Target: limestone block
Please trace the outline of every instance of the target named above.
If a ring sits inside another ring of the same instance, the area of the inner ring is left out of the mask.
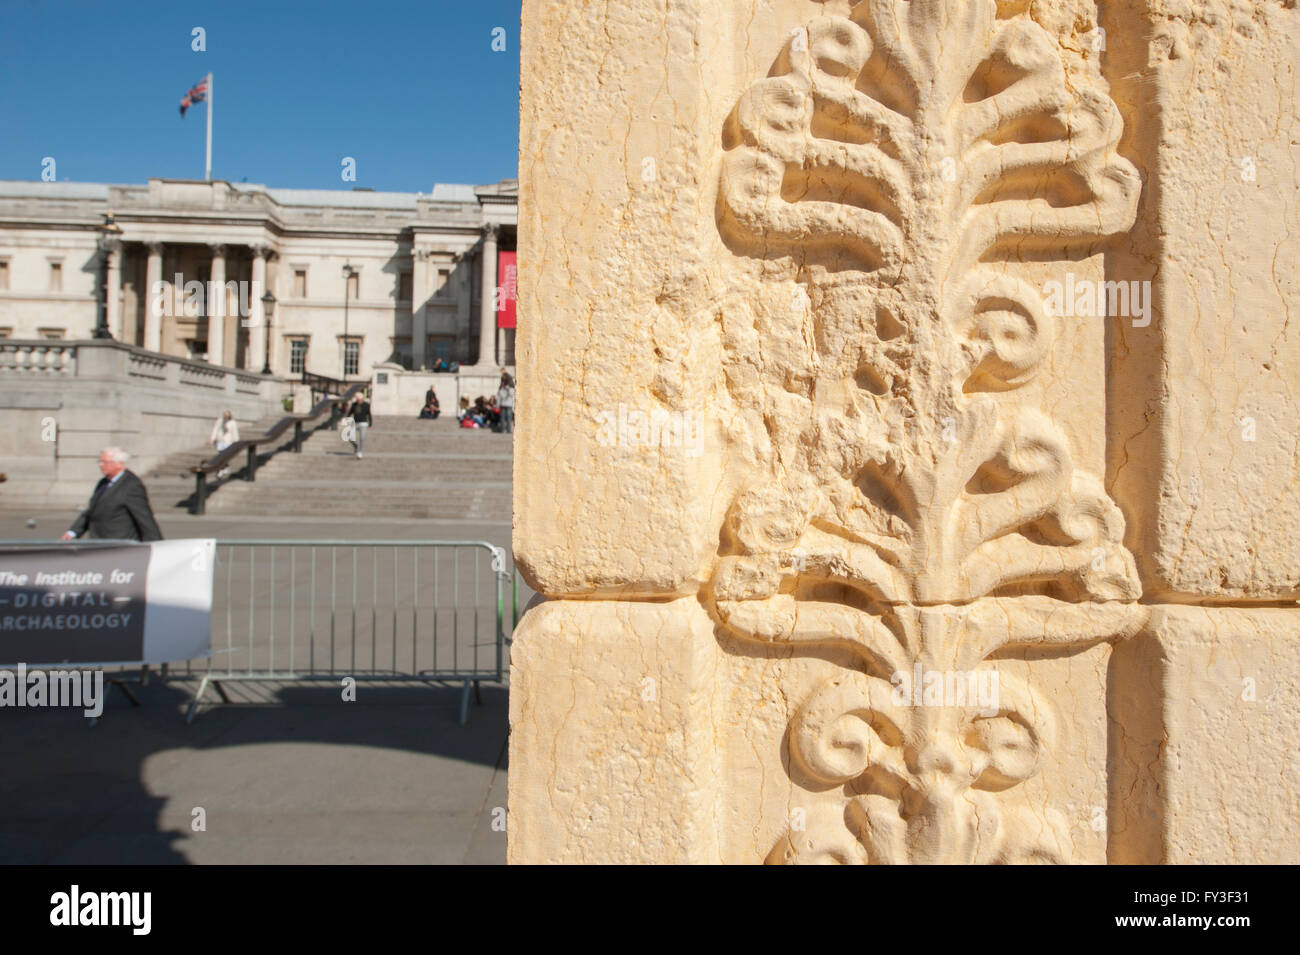
[[[1300,57],[1300,12],[1292,3],[1151,0],[1118,6],[1109,33],[1116,77],[1138,154],[1144,154],[1149,187],[1137,227],[1112,258],[1114,277],[1152,281],[1155,306],[1149,325],[1112,322],[1116,343],[1111,389],[1113,433],[1109,484],[1129,516],[1130,538],[1148,595],[1263,600],[1300,596],[1300,329],[1293,320],[1300,307],[1300,203],[1296,70]]]
[[[712,497],[699,489],[719,483],[720,460],[700,452],[707,440],[700,415],[711,399],[712,383],[697,357],[717,352],[717,332],[708,309],[711,260],[706,254],[712,225],[710,161],[727,107],[709,97],[708,83],[729,55],[729,10],[708,0],[655,3],[641,1],[594,9],[583,3],[525,3],[522,15],[519,270],[520,303],[536,320],[520,323],[516,343],[518,378],[515,559],[532,587],[547,594],[690,593],[699,587],[711,547]]]
[[[1112,662],[1111,711],[1114,763],[1110,862],[1125,864],[1255,863],[1294,864],[1300,857],[1300,836],[1293,822],[1300,817],[1300,769],[1295,728],[1300,721],[1300,610],[1166,606],[1154,608],[1147,633],[1117,649]]]
[[[533,607],[521,620],[511,649],[509,833],[509,859],[515,863],[569,862],[676,863],[719,861],[714,814],[718,777],[711,708],[716,647],[709,617],[692,598],[668,602],[548,601]]]
[[[890,18],[888,6],[776,2],[755,18],[747,0],[720,2],[625,3],[596,13],[574,3],[524,5],[521,130],[522,247],[520,289],[537,320],[520,326],[521,393],[516,556],[531,585],[548,594],[690,593],[702,583],[728,501],[781,451],[764,431],[803,441],[799,426],[752,429],[755,411],[824,427],[806,404],[881,415],[877,444],[908,424],[885,408],[906,389],[900,367],[919,365],[916,376],[964,374],[982,394],[1012,389],[1053,417],[1075,460],[1096,475],[1103,467],[1103,328],[1047,316],[1042,286],[1064,276],[1084,284],[1101,278],[1100,240],[1130,226],[1141,183],[1131,165],[1114,153],[1123,126],[1070,15],[1053,15],[1049,31],[1024,17],[998,19],[991,0],[946,27],[957,46],[942,55],[935,44],[895,62],[884,53],[940,23],[944,5],[922,4],[904,36],[870,35]],[[946,433],[963,426],[959,410],[922,397],[912,403],[916,426]],[[938,57],[952,61],[952,80],[912,103]],[[937,111],[969,94],[984,98],[946,118]],[[949,334],[932,343],[923,324],[941,318]],[[841,349],[843,337],[870,333],[877,342]],[[914,330],[926,341],[890,341],[895,330]],[[762,407],[777,384],[787,408]],[[884,316],[878,323],[852,311],[863,306]],[[932,351],[964,350],[941,360]],[[856,79],[875,96],[852,91]]]
[[[723,640],[728,651],[718,663],[720,693],[712,712],[734,715],[713,730],[723,764],[718,837],[728,863],[954,863],[1104,863],[1106,856],[1107,755],[1104,689],[1108,643],[1063,656],[1025,649],[1000,655],[978,667],[935,667],[933,660],[883,678],[861,672],[832,651],[828,660],[789,654],[758,655]],[[956,633],[958,623],[1008,610],[988,602],[971,608],[926,611],[935,628]]]
[[[827,647],[826,659],[793,653],[761,654],[722,633],[696,600],[669,601],[546,601],[528,612],[516,632],[512,655],[509,831],[512,862],[985,862],[1104,862],[1106,853],[1107,731],[1104,688],[1108,643],[1069,656],[1027,648],[999,653],[956,690],[969,696],[951,706],[954,686],[939,684],[933,660],[896,673],[894,683],[856,671],[851,654]],[[989,600],[968,608],[933,608],[921,613],[926,631],[977,633],[1017,609]]]

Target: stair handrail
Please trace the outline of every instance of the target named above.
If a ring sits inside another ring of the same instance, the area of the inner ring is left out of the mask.
[[[318,393],[325,396],[342,394],[349,385],[347,379],[337,379],[329,376],[308,372],[304,370],[301,374],[301,384],[309,388],[314,397]]]
[[[205,513],[207,493],[207,474],[221,470],[242,451],[248,456],[244,473],[244,481],[254,481],[258,465],[257,450],[258,445],[274,442],[292,425],[294,430],[292,451],[299,454],[304,436],[304,425],[329,412],[329,424],[332,428],[339,416],[339,407],[366,389],[368,382],[352,384],[342,395],[331,395],[324,398],[303,415],[292,414],[281,418],[262,434],[237,441],[213,457],[189,469],[196,477],[196,489],[190,512],[197,515]]]

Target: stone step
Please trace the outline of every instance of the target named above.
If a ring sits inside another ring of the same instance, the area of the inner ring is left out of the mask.
[[[372,416],[373,427],[389,430],[408,430],[414,432],[422,432],[437,431],[456,432],[462,430],[455,415],[443,414],[438,419],[430,420],[419,419],[415,415],[410,416],[378,415]]]
[[[230,489],[241,488],[250,493],[265,494],[274,491],[290,491],[303,494],[334,492],[355,494],[360,493],[379,495],[391,492],[407,492],[413,490],[427,490],[434,493],[446,493],[483,488],[508,489],[512,486],[509,473],[488,476],[469,482],[457,480],[413,479],[404,480],[398,479],[373,482],[360,481],[345,483],[327,478],[307,477],[288,477],[272,482],[262,482],[263,471],[259,471],[257,480],[253,482],[238,480],[229,481],[223,486]]]
[[[235,485],[231,485],[209,498],[209,506],[244,506],[260,501],[271,501],[311,512],[324,505],[350,504],[357,501],[367,501],[386,504],[394,502],[431,499],[448,500],[480,500],[509,501],[512,497],[512,485],[494,485],[471,488],[461,485],[443,485],[435,486],[410,484],[381,489],[363,489],[366,493],[358,495],[356,487],[333,488],[324,486],[306,488],[296,485],[286,488],[261,490]],[[151,502],[156,497],[151,493]]]
[[[483,520],[509,520],[512,506],[513,436],[459,428],[454,417],[432,421],[381,415],[367,432],[365,457],[357,459],[350,444],[329,428],[316,431],[304,442],[301,454],[284,451],[270,455],[258,469],[256,482],[242,481],[243,457],[233,462],[229,479],[210,482],[207,511],[214,514],[312,516],[328,514]],[[153,507],[160,509],[186,507],[194,491],[194,478],[189,468],[213,456],[210,446],[175,453],[144,477]],[[247,427],[247,433],[259,433],[280,419],[273,417]]]
[[[287,489],[263,494],[247,493],[216,494],[208,500],[208,514],[249,515],[319,516],[327,520],[329,515],[347,516],[362,515],[399,517],[480,520],[510,520],[512,512],[512,496],[510,488],[482,488],[466,493],[447,493],[448,489],[411,488],[402,493],[388,492],[357,496],[355,488],[315,490],[310,495]]]
[[[434,467],[468,461],[475,467],[485,471],[510,470],[513,458],[509,453],[483,454],[442,448],[426,450],[393,452],[371,448],[368,441],[364,458],[358,461],[350,445],[332,444],[327,448],[309,449],[305,444],[301,453],[295,454],[287,450],[263,457],[257,473],[259,479],[266,474],[277,475],[300,469],[305,474],[314,473],[323,468],[348,469],[365,468],[367,474],[372,468],[383,467],[385,473],[417,472],[426,467]],[[147,481],[163,480],[194,479],[190,467],[208,459],[212,456],[196,452],[188,458],[177,456],[172,462],[161,464],[142,475]],[[232,472],[241,472],[245,465],[245,456],[238,456],[230,465]]]
[[[450,485],[405,484],[381,488],[351,486],[331,487],[325,482],[307,489],[297,484],[284,488],[250,485],[240,481],[231,481],[211,491],[206,506],[206,513],[228,515],[254,515],[317,516],[323,514],[482,519],[510,519],[513,498],[511,485],[470,486],[462,484]],[[150,504],[157,511],[186,508],[193,491],[192,486],[169,485],[149,487]]]
[[[511,435],[472,431],[438,435],[426,435],[395,433],[370,429],[365,436],[366,450],[401,452],[430,451],[438,449],[456,449],[468,452],[481,451],[492,453],[511,453],[512,445]],[[330,442],[336,446],[350,447],[350,442],[345,442],[338,433],[323,432],[312,439],[313,451]]]
[[[443,455],[507,458],[513,457],[513,446],[509,443],[488,442],[484,440],[464,442],[450,440],[438,441],[408,441],[392,436],[369,434],[365,441],[366,454],[384,454],[398,456],[418,456],[425,457]],[[330,456],[353,452],[353,445],[340,439],[337,435],[325,433],[303,444],[301,455]]]
[[[188,469],[209,459],[217,452],[209,443],[172,452],[141,476],[148,482],[154,478],[172,475],[189,474]],[[263,433],[281,419],[282,415],[265,416],[257,421],[247,425],[241,424],[241,433],[250,435]]]
[[[475,482],[480,479],[509,480],[512,473],[512,462],[509,458],[480,460],[455,457],[433,457],[394,461],[367,454],[359,460],[352,456],[299,458],[291,460],[289,455],[280,456],[259,468],[256,475],[256,483],[298,479],[322,479],[385,483],[391,481],[436,482]]]

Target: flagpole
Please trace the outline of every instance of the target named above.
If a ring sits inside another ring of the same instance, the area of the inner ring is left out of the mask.
[[[212,135],[213,85],[213,75],[210,71],[208,75],[207,89],[206,132],[205,181],[211,181]]]

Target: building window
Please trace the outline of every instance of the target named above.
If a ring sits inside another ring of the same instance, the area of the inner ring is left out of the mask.
[[[398,296],[398,301],[411,301],[412,297],[413,281],[411,272],[405,271],[399,273]]]
[[[439,268],[437,271],[437,281],[436,294],[440,296],[444,296],[450,293],[450,286],[449,288],[451,270],[448,268]]]
[[[393,345],[393,352],[389,360],[401,365],[406,370],[412,370],[413,360],[412,346],[410,337],[396,337],[392,339]]]
[[[307,339],[292,339],[290,343],[290,374],[301,375],[306,369],[306,363],[308,344]]]
[[[344,375],[358,375],[360,345],[360,341],[346,341],[344,344]]]
[[[5,339],[13,337],[13,327],[0,327],[0,339]]]
[[[0,290],[9,290],[9,264],[8,260],[0,260]]]
[[[65,329],[61,328],[42,327],[37,330],[40,338],[48,340],[62,340],[65,336]]]
[[[455,336],[429,336],[427,342],[427,353],[430,363],[435,362],[438,358],[448,362],[454,360]]]
[[[307,297],[307,272],[305,268],[303,269],[294,269],[293,290],[293,297],[302,299]]]
[[[50,262],[49,287],[49,291],[54,292],[61,292],[63,287],[62,278],[63,274],[61,262]]]
[[[207,343],[205,339],[187,339],[183,341],[187,350],[187,356],[190,360],[199,361],[206,359],[207,349]]]

